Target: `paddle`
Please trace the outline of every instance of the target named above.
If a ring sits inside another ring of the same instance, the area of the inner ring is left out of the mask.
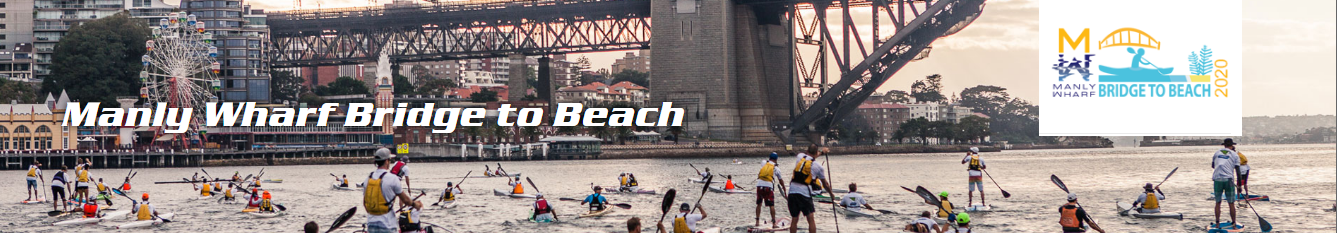
[[[981,169],[991,181],[992,182],[1000,189],[1000,191],[1004,197],[1005,198],[1010,198],[1011,194],[1008,192],[1002,189],[1000,185],[991,177],[987,171],[987,169]]]
[[[132,206],[136,206],[138,205],[136,200],[127,196],[127,195],[122,192],[113,189],[113,193],[126,198],[132,201]],[[165,223],[170,223],[173,222],[169,219],[161,217],[155,214],[153,216],[157,218],[162,220]],[[136,208],[131,208],[134,209],[138,209]]]
[[[1257,213],[1256,209],[1251,205],[1251,202],[1247,199],[1245,199],[1245,203],[1249,206],[1249,208],[1255,215],[1258,219],[1260,226],[1261,233],[1262,232],[1270,232],[1272,229],[1272,225]]]
[[[1149,65],[1150,65],[1154,68],[1156,68],[1157,72],[1163,74],[1167,74],[1167,72],[1162,72],[1163,69],[1157,66],[1152,63],[1147,59],[1144,57],[1143,56],[1142,61],[1144,61]]]
[[[333,232],[334,230],[339,228],[347,221],[356,213],[357,207],[352,207],[340,215],[331,226],[325,233]]]
[[[1055,175],[1051,174],[1050,178],[1052,183],[1053,183],[1066,193],[1072,194],[1071,193],[1064,183]],[[1086,218],[1092,220],[1094,223],[1094,218],[1091,217],[1088,212],[1088,214],[1086,214]],[[1078,207],[1082,206],[1079,203]]]
[[[701,194],[697,201],[693,206],[693,207],[697,207],[691,209],[688,214],[691,214],[697,208],[699,208],[699,204],[703,198],[705,193],[709,190],[710,184],[713,179],[713,176],[706,177],[706,181],[703,186]]]
[[[526,181],[530,184],[533,189],[534,187],[535,193],[542,193],[532,181],[529,177],[525,177]],[[552,210],[554,220],[559,220],[557,217],[557,215],[554,210],[553,212]],[[500,170],[500,165],[498,162],[499,168]]]
[[[205,169],[201,168],[201,171],[205,173],[206,175],[206,179],[211,179],[212,176],[208,173]]]
[[[458,188],[458,186],[462,184],[469,176],[472,172],[470,169],[458,184],[457,182],[454,187],[448,187],[448,189],[451,188]],[[438,202],[432,204],[432,206],[437,206],[443,201],[439,200],[438,201]],[[453,190],[448,190],[445,192],[453,192]]]
[[[831,191],[833,184],[829,183],[832,178],[831,174],[832,174],[829,163],[829,156],[825,156],[825,160],[824,163],[826,166],[824,170],[826,171],[827,185],[826,183],[825,187],[830,195],[834,197],[835,194]],[[836,228],[837,233],[841,232],[839,226],[838,215],[833,214],[833,217]],[[827,155],[829,152],[829,148],[825,148],[821,151],[822,155]],[[832,212],[835,213],[836,211],[836,207],[835,203],[832,203]]]
[[[1169,178],[1177,172],[1178,168],[1179,167],[1176,167],[1159,183],[1154,187],[1158,189],[1164,182],[1168,181]]]
[[[664,218],[671,207],[673,202],[676,195],[676,189],[669,189],[665,194],[665,196],[663,200],[661,209],[662,213],[659,222],[662,222],[663,218]],[[662,232],[662,224],[658,224],[656,232]]]
[[[500,163],[497,163],[498,167],[497,171],[500,171],[501,175],[504,176],[508,175],[508,172],[505,172]]]

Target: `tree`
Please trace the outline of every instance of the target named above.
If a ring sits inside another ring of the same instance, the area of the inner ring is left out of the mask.
[[[306,89],[304,85],[305,81],[302,77],[294,75],[292,71],[273,71],[271,74],[271,86],[270,90],[272,98],[279,102],[286,100],[295,102],[299,101]]]
[[[576,126],[572,125],[574,126],[557,126],[556,129],[556,133],[559,135],[573,135],[577,134],[580,130],[580,126]]]
[[[582,71],[587,70],[591,68],[591,63],[589,59],[586,56],[582,55],[577,60],[576,65],[578,69]]]
[[[913,83],[911,87],[911,96],[915,99],[917,103],[923,103],[942,102],[946,97],[941,92],[942,87],[941,82],[942,76],[938,74],[927,76],[925,80],[918,80]]]
[[[302,94],[297,101],[300,103],[305,103],[309,107],[317,107],[322,105],[327,102],[325,99],[311,92],[307,92]]]
[[[0,103],[10,103],[14,101],[21,103],[36,103],[39,101],[36,91],[32,85],[26,83],[8,80],[9,79],[0,79]]]
[[[634,136],[634,131],[632,127],[628,126],[617,126],[613,128],[616,132],[617,140],[621,145],[625,145],[627,138]]]
[[[403,95],[412,95],[416,94],[416,88],[413,83],[411,83],[408,77],[394,73],[393,78],[393,93]]]
[[[410,73],[414,74],[415,78],[422,79],[422,76],[427,75],[427,74],[429,70],[424,66],[420,64],[416,64],[410,67]]]
[[[542,134],[538,126],[522,126],[519,128],[519,132],[526,140],[531,141],[538,141],[538,137],[543,135]]]
[[[471,102],[479,103],[494,102],[499,100],[497,92],[485,88],[477,92],[470,94],[469,98],[470,98]]]
[[[445,92],[452,88],[458,87],[452,80],[448,79],[428,79],[420,83],[422,84],[417,87],[416,94],[435,95],[444,95]]]
[[[673,135],[673,138],[674,144],[678,144],[678,143],[680,139],[680,135],[684,133],[684,127],[682,126],[669,126],[667,132]]]
[[[59,93],[63,90],[67,91],[71,99],[86,102],[101,102],[104,107],[120,106],[116,101],[117,96],[137,95],[141,85],[138,75],[142,70],[141,58],[146,52],[145,45],[151,34],[151,30],[144,20],[130,17],[127,13],[118,13],[111,16],[78,24],[70,29],[55,47],[52,60],[50,77],[43,80],[41,93]]]
[[[908,93],[904,91],[900,90],[890,90],[883,96],[887,102],[900,103],[910,103],[910,97]]]
[[[901,135],[905,138],[919,138],[920,143],[924,145],[928,144],[927,137],[933,136],[930,121],[923,117],[920,117],[908,120],[900,125],[898,131],[902,131]]]
[[[982,113],[990,117],[994,117],[1001,113],[1003,109],[1012,99],[1006,91],[1006,88],[986,85],[981,85],[964,89],[961,93],[960,105],[970,108],[976,112]]]
[[[596,75],[598,73],[584,73],[582,72],[579,76],[580,85],[588,85],[596,82],[600,82],[602,79],[600,76]]]
[[[336,79],[332,82],[326,85],[318,86],[315,91],[315,93],[322,96],[341,95],[366,94],[370,94],[371,92],[364,82],[347,76],[343,76]]]
[[[989,119],[976,116],[968,116],[960,119],[958,125],[961,129],[963,137],[966,141],[977,140],[982,143],[985,137],[989,136],[990,133],[989,128]]]
[[[649,82],[649,74],[644,72],[634,71],[636,70],[625,69],[623,71],[613,75],[614,79],[613,79],[612,83],[618,83],[624,81],[628,81],[640,86],[645,87],[650,87]]]

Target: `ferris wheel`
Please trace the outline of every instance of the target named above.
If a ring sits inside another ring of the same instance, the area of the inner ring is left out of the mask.
[[[214,46],[213,34],[205,31],[205,24],[196,20],[196,16],[182,12],[169,14],[169,18],[159,20],[159,26],[152,28],[152,38],[146,42],[146,53],[142,58],[143,69],[140,73],[141,88],[139,96],[145,100],[145,105],[150,106],[165,102],[169,108],[194,108],[198,113],[193,116],[202,116],[200,108],[207,102],[218,101],[214,93],[222,87],[219,77],[220,65],[216,60],[218,48]],[[198,127],[198,119],[192,119],[192,130]]]

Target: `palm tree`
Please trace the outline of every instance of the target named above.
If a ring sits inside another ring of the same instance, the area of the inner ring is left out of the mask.
[[[678,144],[680,137],[680,135],[684,133],[684,128],[681,126],[670,126],[667,131],[674,136],[673,137],[674,144]]]
[[[615,135],[618,137],[618,141],[621,145],[625,145],[626,143],[626,138],[634,136],[634,131],[632,127],[626,126],[618,126],[620,127],[615,127],[616,133]]]

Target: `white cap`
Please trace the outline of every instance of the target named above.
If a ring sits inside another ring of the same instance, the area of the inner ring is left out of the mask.
[[[381,147],[374,154],[374,159],[377,161],[383,161],[391,159],[395,157],[395,156],[389,149]]]
[[[541,193],[536,193],[535,196],[537,198],[541,198],[545,196]]]
[[[979,153],[979,148],[977,147],[972,147],[971,146],[970,151],[974,153]]]
[[[1077,200],[1077,194],[1073,193],[1069,193],[1067,197],[1068,201],[1073,201]]]

